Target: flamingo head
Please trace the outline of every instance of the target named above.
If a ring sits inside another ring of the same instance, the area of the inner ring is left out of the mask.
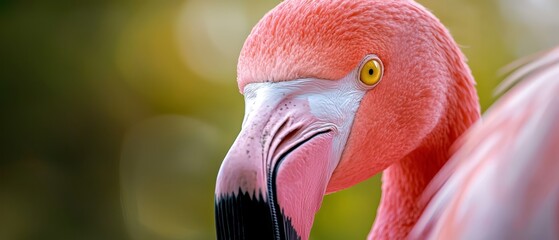
[[[413,1],[357,0],[336,0],[313,1],[289,0],[283,2],[264,16],[251,32],[242,49],[238,65],[238,85],[245,98],[245,115],[241,131],[222,164],[218,175],[216,187],[216,218],[218,239],[307,239],[316,213],[325,194],[346,188],[366,179],[390,166],[427,142],[435,129],[447,120],[448,110],[455,101],[451,99],[456,83],[448,80],[462,77],[464,85],[472,85],[470,73],[454,43],[442,25],[429,13]]]

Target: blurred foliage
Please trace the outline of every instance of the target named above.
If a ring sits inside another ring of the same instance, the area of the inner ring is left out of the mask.
[[[1,62],[0,101],[2,112],[0,123],[0,239],[214,239],[213,196],[215,178],[221,161],[240,128],[243,112],[243,100],[235,84],[236,58],[251,27],[279,1],[129,1],[105,0],[101,1],[0,1],[0,50]],[[477,82],[483,109],[491,105],[494,87],[499,83],[498,70],[518,57],[553,46],[559,39],[557,30],[559,5],[552,0],[518,2],[502,0],[422,0],[424,4],[448,27],[467,56]],[[372,224],[380,193],[380,177],[377,176],[350,189],[326,197],[312,233],[312,239],[364,239]],[[522,15],[526,12],[542,11],[539,15]]]

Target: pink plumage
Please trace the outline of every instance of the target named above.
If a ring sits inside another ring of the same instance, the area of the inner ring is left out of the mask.
[[[447,239],[559,239],[559,87],[559,48],[546,54],[538,60],[523,67],[513,74],[511,80],[520,82],[489,109],[481,121],[470,129],[457,146],[458,151],[447,165],[435,179],[426,195],[436,194],[412,234],[413,238]]]
[[[558,212],[553,203],[557,203],[557,146],[559,142],[557,102],[558,82],[557,49],[518,73],[537,65],[534,71],[490,110],[484,120],[474,125],[481,116],[473,78],[462,53],[445,27],[427,10],[413,1],[403,0],[286,0],[266,14],[254,28],[244,45],[239,58],[237,79],[240,91],[245,95],[246,110],[242,129],[222,164],[216,184],[216,216],[218,239],[308,239],[314,218],[325,195],[351,186],[383,171],[383,195],[369,239],[406,239],[415,225],[414,237],[484,239],[526,237],[554,238]],[[382,62],[382,79],[374,86],[364,85],[360,78],[364,64],[372,59]],[[423,217],[426,201],[440,188],[440,193],[434,197]],[[514,195],[515,203],[498,205]],[[520,224],[516,231],[503,232]],[[535,220],[529,224],[522,225],[524,220]],[[469,220],[473,221],[467,226],[461,226]],[[492,224],[482,224],[490,219]],[[520,232],[527,235],[511,235]]]

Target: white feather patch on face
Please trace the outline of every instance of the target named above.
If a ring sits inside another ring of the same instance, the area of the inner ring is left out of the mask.
[[[298,100],[304,100],[308,101],[311,113],[318,121],[312,124],[324,126],[331,126],[334,130],[333,151],[329,165],[329,175],[333,172],[339,161],[352,127],[354,118],[362,99],[366,92],[374,88],[365,85],[360,82],[356,71],[353,71],[345,77],[339,80],[326,80],[311,78],[300,79],[281,82],[271,82],[253,83],[246,85],[244,90],[245,102],[245,114],[243,124],[244,126],[248,118],[265,105],[275,105],[287,98]]]

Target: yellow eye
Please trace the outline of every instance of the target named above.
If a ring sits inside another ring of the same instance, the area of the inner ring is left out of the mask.
[[[371,86],[377,84],[380,80],[382,76],[382,66],[379,59],[372,59],[368,61],[362,66],[360,73],[360,81],[369,86]]]

